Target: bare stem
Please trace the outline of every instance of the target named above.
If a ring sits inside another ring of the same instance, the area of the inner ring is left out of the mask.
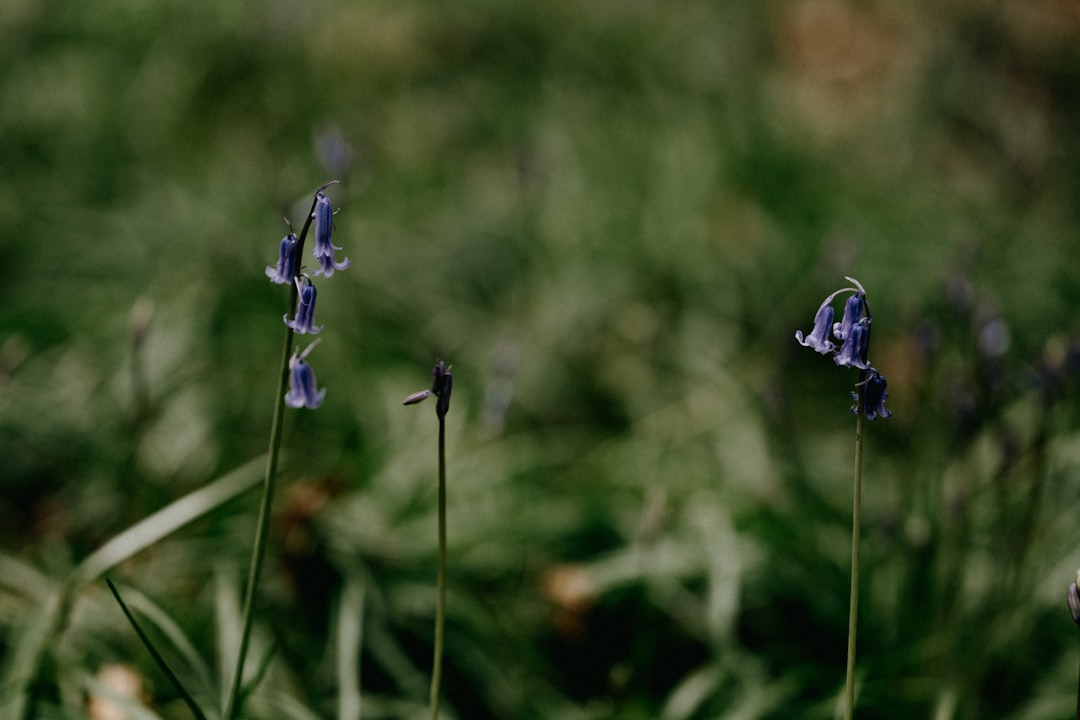
[[[849,614],[844,713],[845,720],[852,720],[854,705],[854,670],[855,664],[859,590],[859,564],[862,469],[865,371],[862,371],[856,397],[856,438],[853,489],[852,549],[851,554],[851,580],[849,606]]]
[[[1078,669],[1078,690],[1077,694],[1076,715],[1077,720],[1080,720],[1080,669]]]
[[[439,416],[438,456],[438,545],[437,576],[437,598],[432,679],[430,692],[431,720],[437,720],[439,712],[444,636],[446,593],[446,475],[445,448],[445,417]]]

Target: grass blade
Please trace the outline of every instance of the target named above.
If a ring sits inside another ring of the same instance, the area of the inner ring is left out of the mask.
[[[138,623],[113,583],[106,578],[107,585],[130,623],[160,669],[165,675],[192,712],[196,720],[209,720],[192,696],[188,692],[171,668]]]

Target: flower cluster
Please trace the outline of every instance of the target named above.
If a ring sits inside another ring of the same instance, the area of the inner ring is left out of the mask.
[[[857,385],[862,394],[862,405],[867,419],[888,418],[892,412],[883,406],[887,398],[887,381],[881,373],[871,365],[867,357],[868,353],[871,315],[865,291],[857,280],[847,277],[854,287],[845,287],[832,293],[822,302],[815,316],[813,329],[808,335],[796,330],[795,337],[799,344],[810,348],[823,355],[832,355],[835,363],[843,367],[852,367],[861,371],[862,375]],[[837,297],[850,292],[845,304],[841,322],[834,323],[835,317],[833,303]],[[853,391],[852,398],[856,402],[851,411],[858,412],[859,394]]]
[[[290,331],[297,334],[318,334],[323,326],[314,324],[314,318],[317,290],[310,276],[302,272],[298,261],[309,226],[314,222],[315,244],[313,255],[319,265],[311,274],[328,278],[336,271],[348,268],[351,262],[346,258],[339,262],[334,259],[335,251],[343,249],[333,245],[333,206],[323,191],[336,181],[323,186],[316,191],[309,216],[299,236],[291,230],[281,241],[276,265],[267,267],[265,273],[272,283],[293,285],[296,290],[295,314],[291,320],[287,312],[283,319]],[[313,343],[302,352],[295,351],[289,362],[290,389],[285,396],[285,403],[294,408],[305,407],[313,409],[320,406],[326,390],[317,390],[314,373],[305,359],[317,343]]]

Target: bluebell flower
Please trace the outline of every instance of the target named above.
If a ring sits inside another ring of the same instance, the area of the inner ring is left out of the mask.
[[[290,389],[285,396],[285,401],[288,406],[294,408],[306,407],[310,409],[318,408],[322,403],[326,392],[325,388],[321,390],[317,390],[315,375],[311,367],[306,363],[305,358],[312,345],[302,354],[295,352],[289,362],[290,376]]]
[[[795,331],[796,341],[805,347],[809,347],[821,354],[827,354],[833,350],[835,346],[828,338],[833,325],[834,311],[831,305],[832,297],[831,295],[819,308],[815,316],[814,326],[809,336],[804,337],[802,330]]]
[[[404,405],[411,405],[421,402],[433,394],[437,397],[436,414],[441,419],[447,415],[452,387],[452,374],[444,362],[440,360],[432,368],[430,389],[426,389],[409,395],[403,402]]]
[[[298,301],[295,318],[290,321],[287,314],[283,317],[285,324],[299,334],[316,334],[321,331],[323,326],[315,326],[313,322],[315,309],[316,295],[316,288],[305,275],[299,275],[295,280],[298,293]]]
[[[862,385],[864,412],[866,419],[871,421],[877,418],[887,419],[892,413],[884,405],[888,397],[886,379],[875,368],[870,368],[869,375]],[[856,404],[852,406],[852,412],[858,412],[858,393],[852,392],[852,398]]]
[[[833,326],[833,332],[836,338],[842,341],[846,338],[852,327],[862,319],[865,303],[862,295],[858,293],[854,293],[848,299],[845,304],[845,308],[842,321]]]
[[[848,330],[842,346],[834,357],[834,362],[838,365],[844,367],[853,367],[863,370],[871,368],[867,358],[869,335],[869,318],[863,318]]]
[[[314,215],[315,223],[315,246],[313,250],[313,255],[319,263],[319,268],[314,271],[315,275],[331,276],[335,270],[343,270],[349,267],[351,263],[347,257],[340,262],[334,261],[334,252],[343,249],[332,244],[333,218],[333,209],[329,198],[319,191],[316,196]]]
[[[296,252],[298,241],[296,234],[291,232],[281,240],[278,260],[275,266],[267,266],[265,273],[275,284],[283,284],[292,283],[296,272]]]

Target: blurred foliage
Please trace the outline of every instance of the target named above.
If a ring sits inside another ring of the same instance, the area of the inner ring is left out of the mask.
[[[1060,0],[936,4],[848,0],[502,3],[101,0],[7,0],[0,9],[0,223],[4,278],[0,308],[0,565],[0,707],[42,718],[88,717],[117,665],[133,669],[151,718],[188,717],[86,560],[110,537],[266,452],[286,293],[265,280],[288,216],[298,224],[315,187],[336,177],[337,239],[353,266],[320,286],[318,320],[327,330],[311,361],[328,393],[322,409],[289,413],[279,508],[253,658],[277,647],[250,707],[252,717],[350,717],[421,717],[424,712],[435,594],[435,419],[429,407],[400,408],[439,357],[453,363],[457,383],[449,421],[449,594],[445,705],[454,718],[830,718],[843,685],[853,436],[846,375],[793,342],[823,297],[851,274],[867,287],[876,318],[871,357],[889,379],[892,419],[868,425],[859,671],[861,713],[878,718],[1065,717],[1074,703],[1077,643],[1064,600],[1080,556],[1071,507],[1080,497],[1076,372],[1080,349],[1080,127],[1080,9]],[[257,499],[233,484],[179,530],[149,545],[122,534],[124,562],[105,568],[156,630],[195,695],[215,709],[227,676]]]

